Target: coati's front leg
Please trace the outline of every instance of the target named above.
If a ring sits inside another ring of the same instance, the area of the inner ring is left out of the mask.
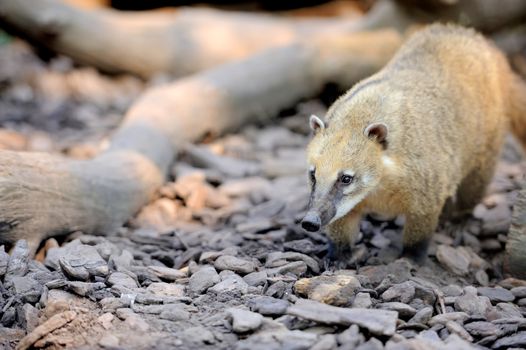
[[[327,225],[326,232],[330,239],[328,255],[330,259],[335,260],[345,259],[350,254],[350,250],[359,232],[360,228],[361,213],[352,211],[341,218]]]
[[[426,259],[431,236],[436,229],[441,210],[437,209],[426,213],[417,213],[419,214],[409,213],[406,216],[406,221],[403,232],[403,256],[407,257],[416,262],[422,262]]]

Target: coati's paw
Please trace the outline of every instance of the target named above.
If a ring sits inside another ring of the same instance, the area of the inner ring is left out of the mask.
[[[427,259],[428,253],[429,239],[425,239],[410,245],[404,245],[402,256],[407,258],[418,264],[424,263]]]
[[[347,266],[351,259],[351,250],[349,244],[344,244],[336,243],[330,239],[328,245],[328,250],[327,254],[324,258],[324,265],[325,269],[329,269],[331,267],[338,269],[343,269],[347,268]]]
[[[468,228],[471,223],[471,217],[463,221],[457,222],[450,222],[444,226],[444,230],[447,235],[453,238],[453,246],[458,246],[464,243],[464,237],[463,232],[466,232]]]

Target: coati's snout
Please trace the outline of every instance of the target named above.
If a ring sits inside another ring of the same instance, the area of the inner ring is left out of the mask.
[[[311,197],[311,201],[307,213],[301,222],[302,228],[310,232],[316,232],[320,231],[322,227],[326,226],[334,217],[336,213],[336,207],[329,198],[329,200],[322,198],[314,199],[316,194],[312,192]]]
[[[321,220],[319,214],[313,211],[311,211],[306,214],[306,216],[302,219],[301,224],[302,228],[310,232],[318,232],[321,228]]]

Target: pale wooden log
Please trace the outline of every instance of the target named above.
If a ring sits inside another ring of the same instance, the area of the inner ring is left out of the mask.
[[[7,26],[35,43],[71,57],[78,62],[112,72],[127,72],[146,77],[161,72],[182,76],[234,60],[244,58],[256,52],[272,47],[289,44],[300,39],[314,39],[330,35],[337,35],[363,29],[361,22],[351,21],[347,19],[297,19],[254,13],[241,13],[200,8],[184,8],[173,11],[149,11],[134,13],[103,9],[88,11],[77,8],[58,0],[0,0],[0,20]]]
[[[185,142],[192,142],[208,134],[220,134],[240,127],[251,121],[267,121],[282,109],[291,106],[299,100],[317,94],[327,82],[336,82],[346,87],[381,68],[400,46],[401,38],[393,30],[340,36],[271,49],[245,60],[221,66],[146,92],[129,110],[122,124],[113,137],[109,149],[92,160],[72,160],[33,153],[0,152],[0,240],[6,241],[27,238],[34,250],[42,238],[78,230],[88,233],[106,233],[119,227],[150,200],[156,189],[160,187],[177,152]]]

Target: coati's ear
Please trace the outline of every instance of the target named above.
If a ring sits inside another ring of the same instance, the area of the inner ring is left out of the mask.
[[[385,143],[387,138],[388,132],[388,128],[386,124],[379,122],[377,123],[373,123],[367,126],[365,130],[364,131],[365,136],[376,139],[377,142],[381,143]]]
[[[325,124],[320,118],[315,115],[311,115],[309,120],[309,124],[311,129],[314,133],[316,133],[321,130],[325,129]]]

